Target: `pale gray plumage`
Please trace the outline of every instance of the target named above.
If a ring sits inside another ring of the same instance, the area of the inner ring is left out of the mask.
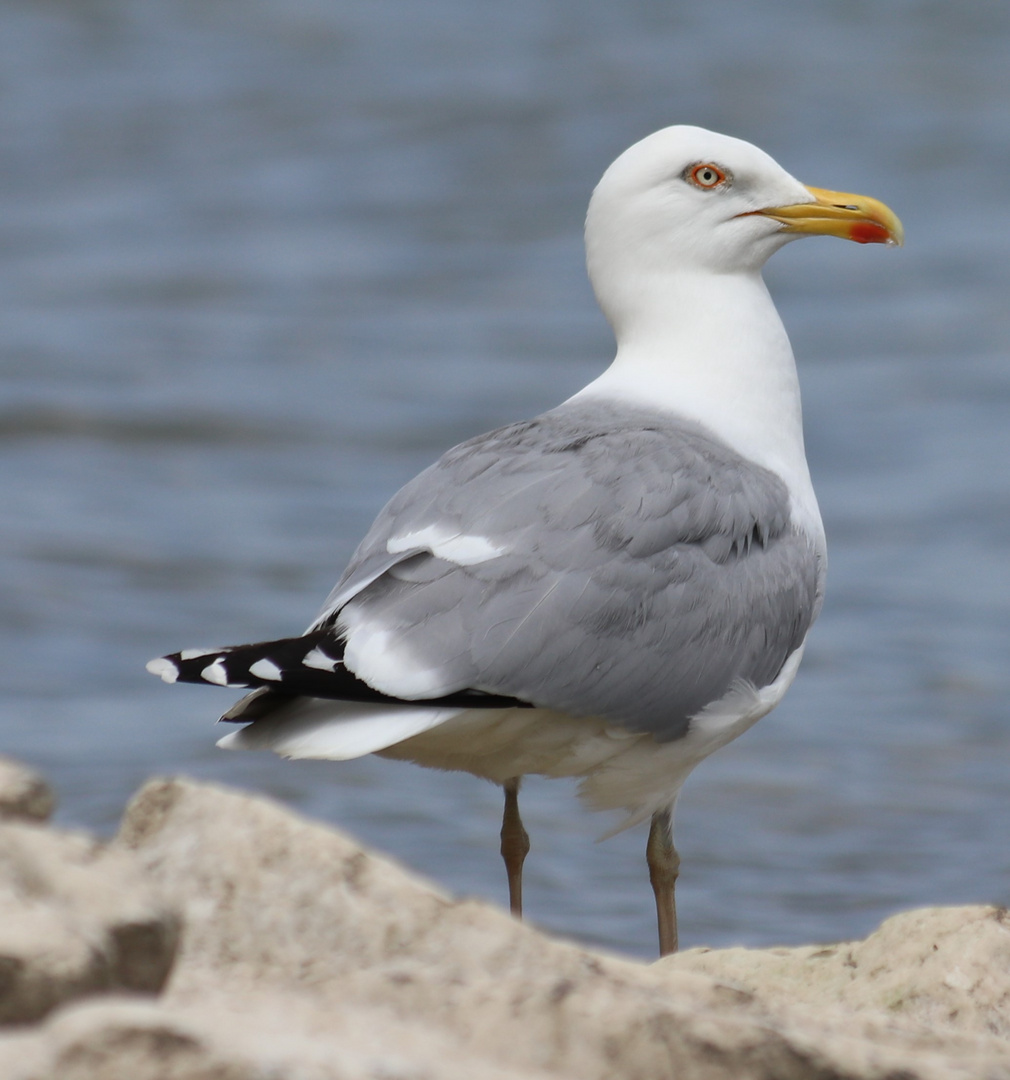
[[[527,422],[514,424],[460,444],[403,488],[379,515],[333,594],[366,622],[389,629],[419,667],[436,674],[431,698],[470,687],[576,715],[601,717],[666,740],[684,734],[689,718],[742,680],[760,689],[775,680],[788,656],[800,645],[816,613],[821,571],[814,545],[790,524],[788,491],[777,475],[746,461],[695,423],[639,408],[575,400]],[[506,552],[473,565],[459,565],[415,548],[391,557],[388,542],[437,523],[451,533],[481,536]],[[341,624],[340,611],[330,604],[315,627]],[[395,680],[378,688],[397,695]]]

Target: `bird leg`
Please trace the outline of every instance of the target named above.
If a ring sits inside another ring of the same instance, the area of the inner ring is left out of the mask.
[[[675,897],[675,885],[679,873],[680,859],[673,844],[672,829],[672,806],[653,814],[646,852],[647,862],[656,902],[659,938],[660,956],[666,956],[678,950],[678,936]]]
[[[521,819],[518,806],[518,793],[521,777],[514,777],[504,782],[505,801],[501,833],[501,854],[504,860],[508,879],[510,906],[511,913],[520,919],[522,915],[522,869],[525,858],[530,848],[530,841]]]

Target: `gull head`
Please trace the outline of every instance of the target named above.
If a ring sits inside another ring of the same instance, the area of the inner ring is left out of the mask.
[[[727,274],[758,272],[768,257],[784,244],[803,235],[831,235],[863,243],[902,244],[902,223],[884,204],[867,197],[805,186],[764,152],[746,141],[689,126],[672,126],[656,132],[630,147],[609,167],[593,193],[586,221],[587,260],[591,279],[606,311],[605,293],[646,283],[650,278],[667,278],[686,273]]]

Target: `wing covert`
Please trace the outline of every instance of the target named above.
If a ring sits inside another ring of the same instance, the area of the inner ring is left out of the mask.
[[[773,681],[789,654],[801,643],[819,602],[822,570],[815,546],[790,522],[788,490],[778,476],[743,459],[695,424],[675,422],[647,411],[572,402],[534,420],[506,427],[459,445],[401,490],[379,515],[314,628],[331,625],[346,638],[345,663],[363,680],[385,693],[420,701],[472,688],[582,715],[601,715],[632,728],[674,738],[689,718],[742,679],[760,687]]]

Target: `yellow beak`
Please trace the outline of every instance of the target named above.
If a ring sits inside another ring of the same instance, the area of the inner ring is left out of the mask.
[[[781,222],[788,232],[837,236],[860,243],[880,243],[902,246],[904,237],[903,227],[897,216],[882,202],[869,197],[808,187],[815,202],[776,207],[754,212]]]

